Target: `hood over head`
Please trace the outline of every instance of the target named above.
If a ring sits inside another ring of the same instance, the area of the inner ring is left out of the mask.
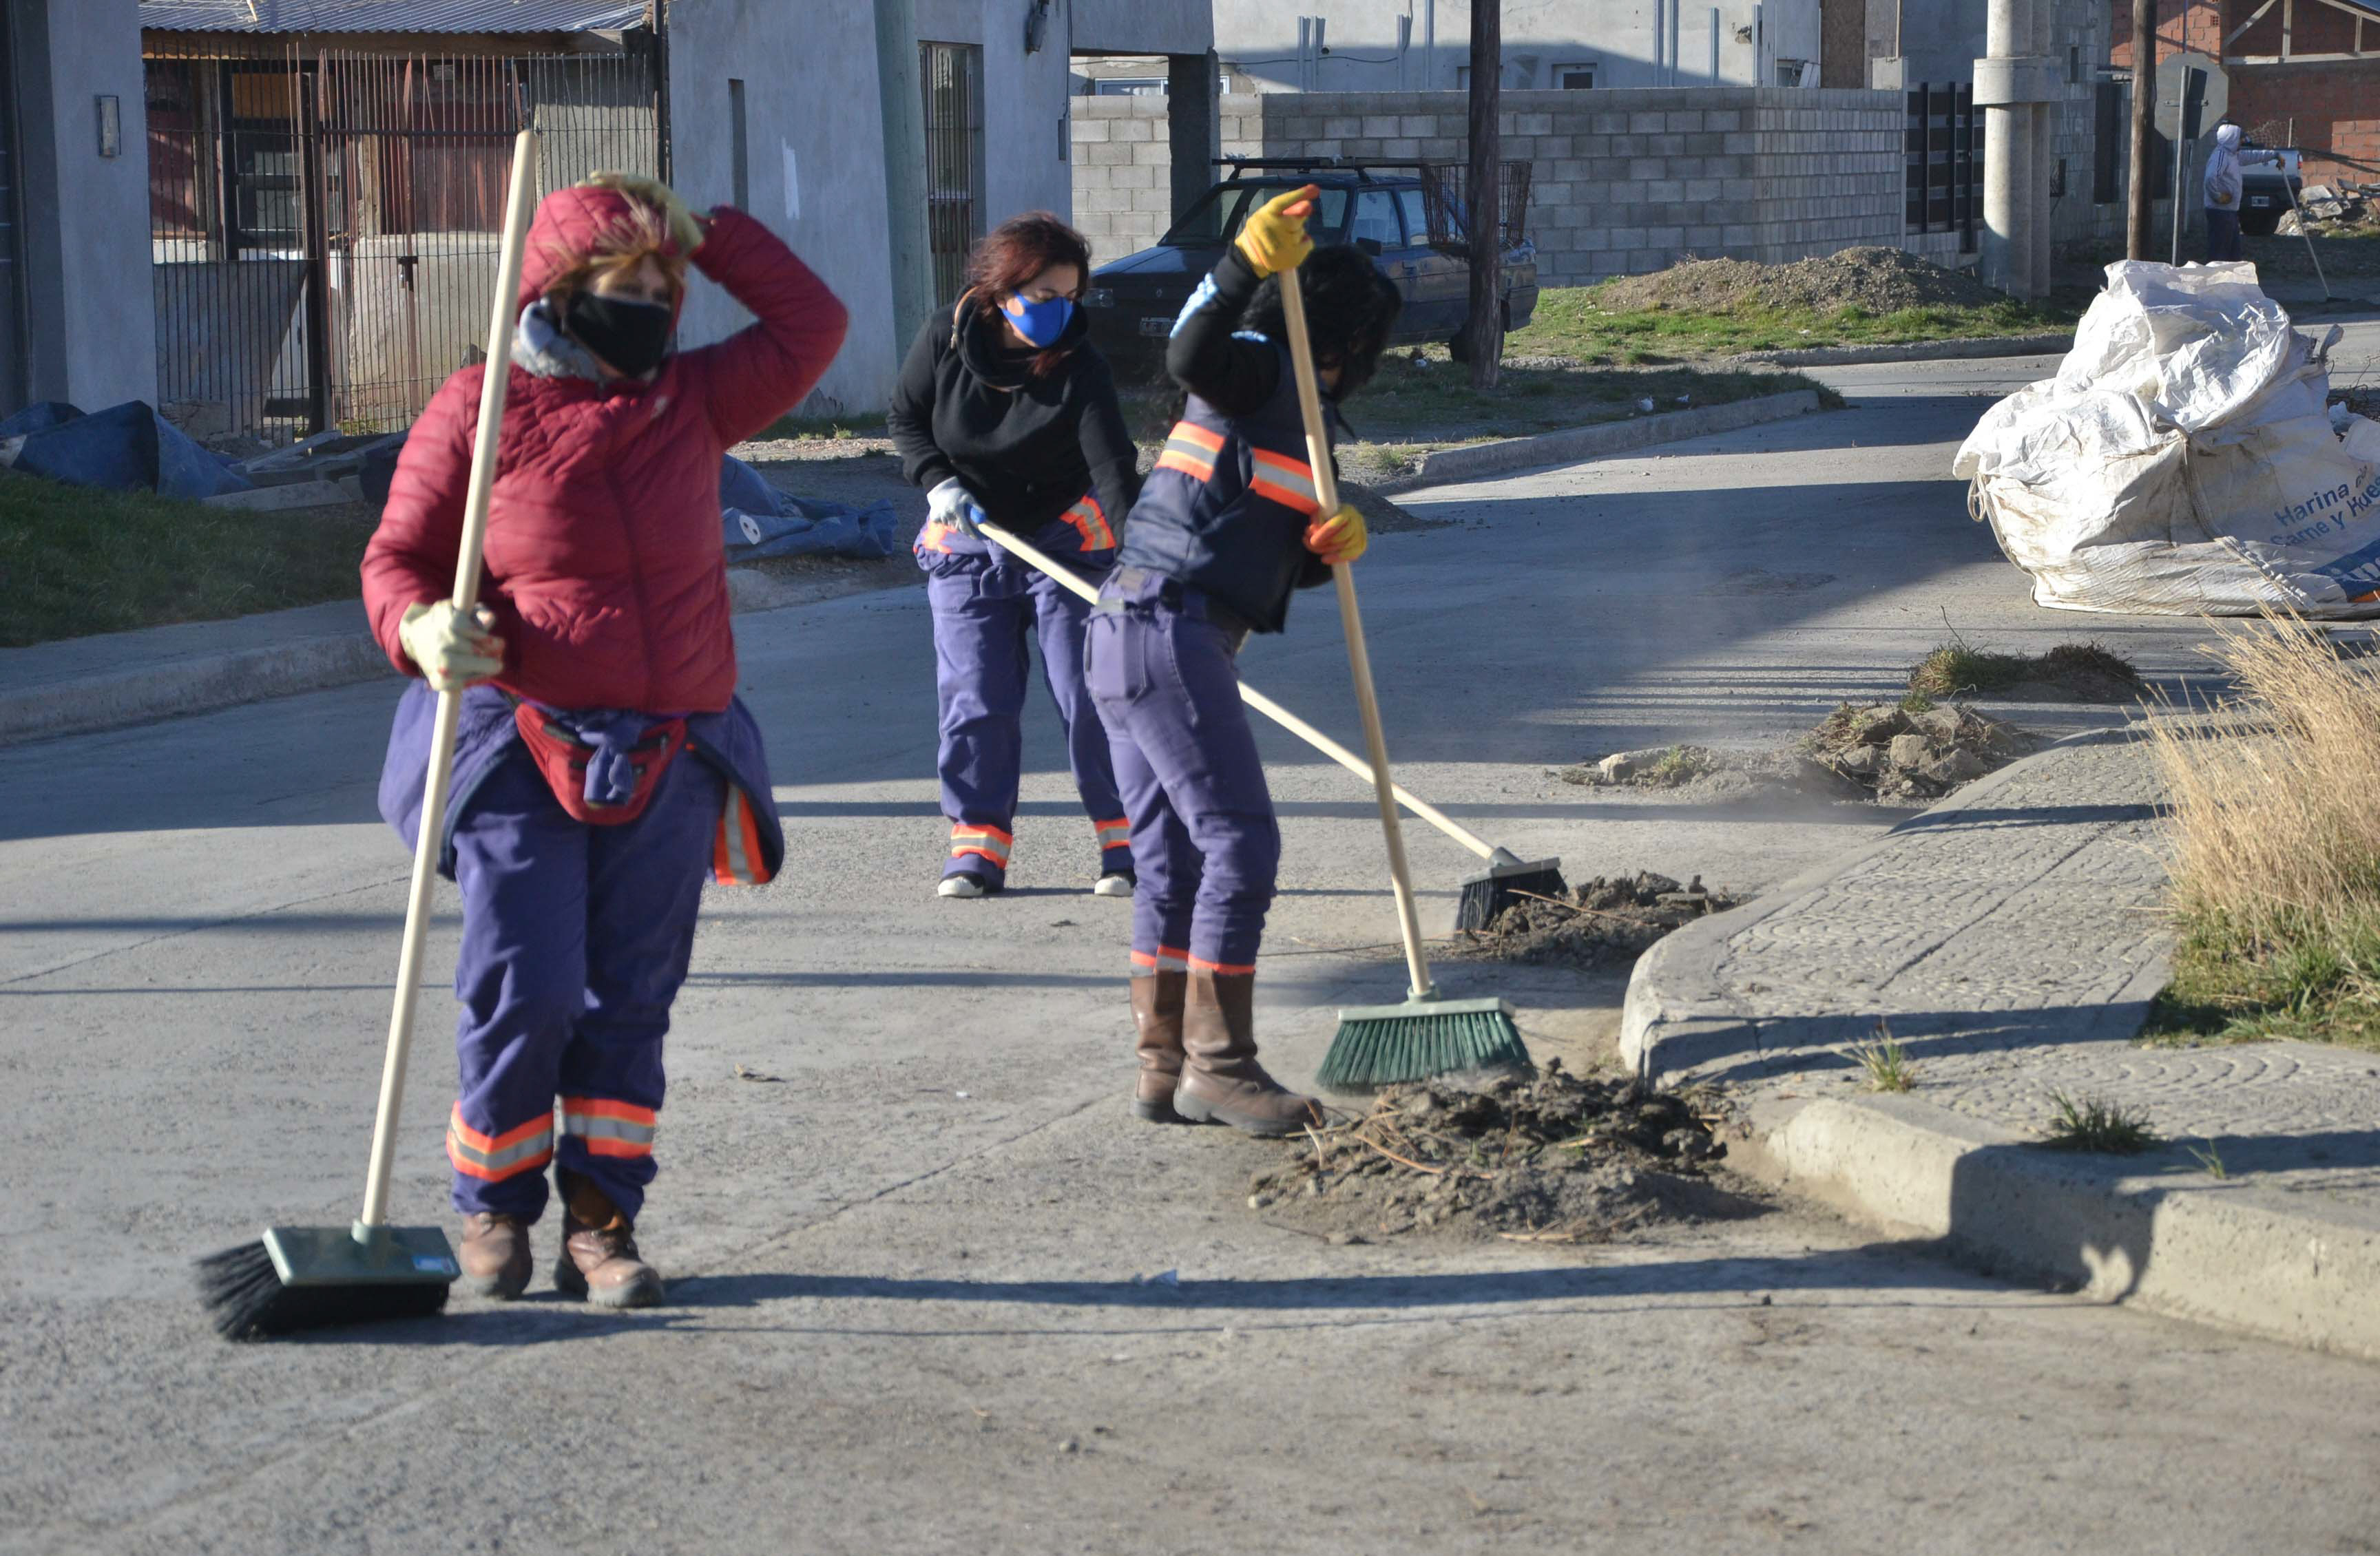
[[[2218,147],[2227,151],[2235,151],[2239,149],[2244,136],[2240,127],[2235,124],[2227,123],[2218,126],[2216,131],[2216,139]]]
[[[524,308],[542,298],[556,280],[586,258],[598,253],[648,246],[671,258],[683,257],[661,213],[646,203],[610,188],[577,185],[552,192],[540,202],[529,231],[516,307]],[[673,315],[682,312],[685,293],[682,287]]]

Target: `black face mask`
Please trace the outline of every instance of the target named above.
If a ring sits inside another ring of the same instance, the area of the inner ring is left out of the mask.
[[[565,308],[563,321],[570,336],[606,364],[627,377],[638,378],[657,368],[666,356],[673,325],[673,310],[665,305],[610,297],[582,290],[572,296]]]

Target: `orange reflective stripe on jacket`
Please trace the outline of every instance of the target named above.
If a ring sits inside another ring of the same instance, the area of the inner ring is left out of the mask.
[[[1319,501],[1311,466],[1304,461],[1260,449],[1251,449],[1253,466],[1249,486],[1250,491],[1309,515],[1318,511]]]
[[[1173,469],[1202,482],[1213,478],[1215,460],[1224,447],[1225,440],[1222,435],[1185,420],[1177,422],[1169,434],[1165,446],[1155,464],[1155,469]]]
[[[742,787],[731,781],[726,787],[726,797],[722,806],[714,844],[714,878],[723,885],[763,886],[771,879],[758,825]]]
[[[1095,496],[1087,494],[1061,516],[1075,530],[1084,551],[1111,550],[1117,544],[1116,537]]]

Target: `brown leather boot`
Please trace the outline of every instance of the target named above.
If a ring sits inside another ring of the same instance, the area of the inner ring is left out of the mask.
[[[1183,1031],[1185,1063],[1173,1103],[1178,1113],[1192,1122],[1220,1121],[1252,1136],[1277,1137],[1295,1133],[1306,1124],[1322,1122],[1318,1102],[1280,1087],[1257,1061],[1253,1028],[1253,975],[1220,975],[1195,970],[1188,976]]]
[[[1163,971],[1130,977],[1131,997],[1136,1030],[1136,1053],[1139,1067],[1133,1109],[1135,1116],[1148,1122],[1180,1123],[1173,1102],[1184,1062],[1183,1031],[1187,973]]]
[[[466,1217],[458,1253],[462,1289],[468,1295],[508,1301],[521,1297],[534,1271],[528,1224],[516,1216],[494,1212],[475,1212]]]
[[[663,1298],[663,1285],[657,1272],[640,1259],[630,1223],[590,1181],[565,1172],[561,1176],[565,1202],[564,1248],[555,1268],[555,1285],[560,1291],[606,1308],[636,1308],[658,1305]]]

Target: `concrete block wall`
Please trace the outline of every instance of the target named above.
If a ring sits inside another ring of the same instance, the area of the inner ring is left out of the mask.
[[[1150,96],[1078,96],[1071,100],[1070,139],[1074,223],[1089,240],[1098,264],[1151,247],[1172,223],[1167,97]],[[1227,121],[1223,136],[1228,145],[1231,130]]]

